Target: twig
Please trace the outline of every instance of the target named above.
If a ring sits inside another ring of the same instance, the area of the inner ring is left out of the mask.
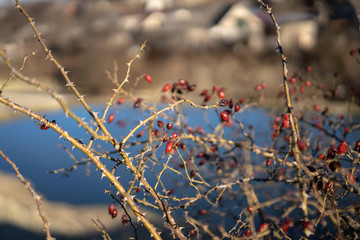
[[[42,207],[41,197],[33,188],[30,183],[23,176],[14,162],[12,161],[0,150],[0,154],[12,167],[16,173],[16,174],[18,178],[24,185],[29,191],[32,194],[36,204],[38,212],[44,224],[44,226],[46,234],[46,239],[49,240],[54,240],[56,239],[51,236],[49,224],[44,211]]]

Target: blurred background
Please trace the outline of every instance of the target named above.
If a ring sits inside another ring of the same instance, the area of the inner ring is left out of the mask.
[[[276,46],[274,29],[270,18],[255,0],[243,1],[221,0],[140,0],[80,0],[76,1],[24,1],[26,9],[36,21],[37,27],[44,37],[49,48],[70,73],[70,77],[84,94],[111,94],[112,83],[106,77],[105,70],[112,71],[114,59],[119,63],[119,79],[125,75],[126,61],[135,54],[141,44],[146,40],[148,47],[143,58],[132,67],[133,78],[145,73],[151,74],[155,82],[151,86],[144,84],[137,87],[138,90],[153,88],[157,89],[165,83],[175,81],[180,78],[185,78],[191,83],[196,83],[199,89],[210,88],[216,83],[226,87],[233,96],[246,95],[257,83],[264,82],[277,93],[282,78],[279,57],[275,52]],[[360,2],[356,0],[275,0],[270,2],[281,29],[281,36],[285,52],[289,60],[289,75],[302,71],[312,65],[318,81],[332,83],[335,71],[341,77],[337,81],[349,86],[358,82],[359,70],[355,60],[348,55],[351,49],[360,47],[359,22],[357,16]],[[24,56],[40,48],[27,21],[14,6],[14,1],[2,0],[0,11],[0,46],[5,49],[13,62],[20,65]],[[44,53],[40,50],[36,56],[29,60],[24,70],[27,75],[63,85],[63,81],[56,69],[49,61],[44,61]],[[0,61],[0,78],[5,79],[10,75],[4,67],[4,63]],[[346,95],[347,89],[341,92]]]
[[[96,0],[61,1],[22,1],[25,8],[35,20],[36,25],[54,55],[65,68],[81,93],[98,104],[104,104],[107,99],[102,96],[111,94],[114,87],[104,71],[112,72],[114,61],[118,63],[120,80],[125,76],[126,64],[136,53],[146,40],[148,47],[142,56],[132,67],[130,84],[125,87],[131,87],[136,77],[149,73],[153,79],[153,84],[148,84],[144,81],[137,86],[134,94],[145,98],[158,97],[154,92],[160,93],[159,89],[166,83],[172,83],[183,77],[199,89],[212,89],[214,84],[225,88],[228,96],[237,100],[251,96],[256,84],[265,82],[267,98],[276,98],[282,81],[281,61],[276,51],[275,32],[270,18],[255,0],[244,1],[220,0]],[[331,105],[348,97],[352,87],[359,84],[360,40],[358,15],[360,4],[359,0],[274,0],[270,2],[281,29],[281,38],[288,61],[289,76],[301,76],[319,86],[325,84],[338,91],[339,95],[329,98]],[[118,226],[122,223],[111,221],[106,211],[106,204],[111,201],[102,194],[106,184],[98,184],[99,176],[96,172],[90,180],[83,171],[78,171],[70,177],[71,184],[60,176],[49,175],[45,171],[72,165],[67,155],[57,147],[58,136],[39,134],[39,129],[32,121],[20,119],[4,121],[7,117],[21,116],[0,105],[0,148],[19,165],[25,176],[34,181],[37,190],[48,199],[46,203],[54,222],[57,218],[62,223],[53,223],[58,239],[87,239],[96,233],[86,213],[96,213],[109,228],[116,227],[119,238],[125,232]],[[0,47],[6,50],[8,56],[17,69],[21,66],[24,56],[38,49],[38,53],[27,60],[23,73],[49,85],[60,93],[71,104],[72,98],[67,99],[69,91],[64,86],[64,81],[50,61],[45,61],[45,57],[26,19],[15,7],[15,1],[0,0]],[[0,207],[0,239],[38,239],[43,237],[41,221],[31,226],[32,221],[39,221],[31,196],[23,191],[23,186],[15,186],[16,179],[1,172],[4,189],[0,190]],[[56,118],[61,126],[72,126],[73,122],[67,123],[63,113],[44,111],[50,109],[58,109],[56,102],[33,88],[14,79],[2,94],[45,115],[51,120]],[[9,72],[3,60],[0,60],[0,85],[9,78]],[[79,194],[80,189],[92,181],[93,190]],[[1,171],[13,172],[8,168],[1,159],[0,166]],[[24,209],[30,209],[29,217]],[[311,74],[307,70],[309,65],[312,69]],[[21,213],[24,221],[19,223]],[[77,206],[85,203],[89,205],[81,207]],[[57,230],[56,226],[67,226]],[[24,146],[21,152],[18,146]]]

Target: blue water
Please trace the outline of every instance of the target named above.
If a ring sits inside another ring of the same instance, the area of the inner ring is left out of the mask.
[[[83,166],[72,172],[70,176],[66,177],[61,173],[55,174],[49,174],[47,171],[70,167],[75,163],[69,156],[58,144],[67,147],[70,151],[71,147],[65,139],[59,139],[58,135],[52,130],[40,130],[38,126],[33,121],[26,117],[21,117],[0,124],[0,149],[12,160],[16,163],[22,174],[34,184],[36,190],[50,200],[55,201],[61,201],[76,204],[87,204],[108,202],[110,197],[104,193],[104,189],[109,189],[109,182],[105,179],[100,181],[100,174],[91,164],[89,168],[91,174],[87,175],[87,168]],[[115,121],[109,125],[109,130],[120,139],[141,120],[147,117],[138,109],[134,109],[130,106],[125,109],[121,110],[121,114],[117,112]],[[191,127],[201,125],[207,130],[215,126],[219,122],[217,113],[213,110],[204,111],[197,109],[189,109],[184,113]],[[55,119],[60,126],[65,129],[73,136],[81,139],[86,143],[91,136],[85,133],[71,118],[65,118],[64,112],[48,112],[45,117],[50,121]],[[250,111],[246,111],[237,115],[237,119],[246,123],[251,123],[258,133],[264,132],[268,125],[263,122],[270,123],[270,118],[265,110],[257,109],[252,109],[250,115]],[[0,163],[0,170],[14,173],[13,170],[3,159]],[[71,109],[80,116],[85,117],[88,115],[81,107],[74,107]],[[120,181],[126,183],[130,181],[130,177],[126,171],[122,171]],[[86,156],[77,150],[71,152],[78,160]],[[210,120],[216,122],[209,124],[203,124],[204,112]],[[116,122],[119,118],[127,124],[126,128],[119,127]],[[257,144],[265,144],[269,139],[259,138]],[[111,144],[101,145],[103,149],[111,149]],[[127,150],[132,154],[137,153],[137,148]],[[101,112],[102,107],[96,106],[93,110]],[[106,164],[109,168],[115,164],[111,162]],[[233,134],[230,130],[229,135]]]

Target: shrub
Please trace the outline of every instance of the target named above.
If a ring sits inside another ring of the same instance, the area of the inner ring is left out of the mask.
[[[260,134],[252,123],[241,120],[244,114],[252,114],[248,110],[256,111],[256,107],[265,96],[266,83],[257,83],[252,98],[235,100],[226,96],[225,87],[210,86],[206,89],[196,89],[196,85],[184,79],[167,83],[158,91],[161,96],[161,102],[152,104],[142,97],[134,96],[132,89],[125,90],[124,85],[133,80],[130,76],[131,65],[142,55],[147,43],[142,45],[135,57],[130,60],[124,79],[120,83],[116,69],[107,75],[116,87],[101,114],[94,112],[69,77],[67,71],[55,58],[38,31],[34,21],[17,0],[17,7],[28,20],[48,60],[56,66],[70,90],[90,116],[92,122],[88,122],[75,114],[56,91],[37,81],[27,77],[13,67],[4,50],[0,50],[0,54],[11,72],[11,76],[1,89],[0,102],[11,109],[22,113],[33,119],[41,131],[53,131],[66,140],[92,163],[112,185],[105,191],[117,204],[110,203],[108,211],[112,218],[119,217],[117,207],[123,209],[122,224],[131,226],[137,239],[137,228],[144,226],[154,239],[174,237],[179,239],[220,238],[240,239],[247,238],[306,238],[314,236],[321,238],[335,236],[339,238],[358,238],[359,220],[359,166],[360,140],[353,137],[359,128],[359,124],[353,121],[350,115],[331,114],[330,110],[319,102],[310,107],[302,105],[299,97],[308,88],[314,88],[326,97],[328,92],[335,94],[332,90],[325,89],[318,83],[305,80],[301,74],[288,77],[287,59],[282,46],[279,27],[270,7],[259,0],[260,5],[271,17],[277,34],[276,43],[282,66],[283,80],[278,100],[284,107],[277,108],[270,123],[261,118],[260,123],[268,129]],[[65,114],[75,120],[78,125],[92,136],[88,139],[79,140],[54,120],[49,119],[6,97],[6,88],[14,78],[18,78],[48,94],[58,102]],[[126,101],[141,113],[143,117],[121,140],[108,129],[128,107],[124,105]],[[145,214],[148,208],[163,216],[164,224],[156,227]],[[358,86],[353,88],[353,103],[350,108],[358,108],[360,90]],[[150,84],[154,81],[148,72],[134,80]],[[132,179],[130,183],[121,181],[119,174],[124,170],[130,172]],[[97,143],[109,143],[112,147],[104,152],[97,151]],[[190,99],[195,95],[199,95],[204,99],[199,104]],[[110,238],[103,228],[99,227],[105,240]],[[50,231],[45,217],[44,223],[50,240]],[[194,120],[198,113],[204,118]],[[304,74],[315,69],[308,67]],[[258,142],[258,138],[267,140]],[[82,164],[78,161],[74,167]],[[9,160],[2,152],[3,157]]]

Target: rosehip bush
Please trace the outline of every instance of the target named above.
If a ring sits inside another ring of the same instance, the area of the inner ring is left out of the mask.
[[[117,79],[118,73],[109,74],[109,80],[113,82],[115,89],[101,113],[95,113],[78,91],[65,70],[55,58],[38,32],[32,19],[18,2],[17,6],[27,18],[46,56],[57,68],[70,89],[88,113],[90,119],[81,119],[65,105],[58,93],[35,80],[25,77],[18,71],[14,71],[5,51],[0,50],[1,55],[13,75],[47,93],[57,101],[66,115],[74,119],[88,134],[80,141],[55,121],[51,121],[6,97],[6,87],[1,90],[0,103],[33,119],[40,129],[56,132],[89,160],[110,183],[110,187],[105,189],[111,203],[106,211],[116,222],[120,217],[121,224],[133,230],[135,238],[139,228],[146,228],[152,238],[203,239],[235,239],[250,238],[285,239],[330,238],[353,239],[359,237],[359,194],[359,158],[360,146],[359,123],[347,112],[340,114],[332,112],[329,96],[333,92],[312,78],[317,69],[311,66],[288,78],[287,59],[281,45],[279,27],[269,6],[259,1],[272,20],[278,36],[276,40],[284,77],[279,94],[267,92],[269,85],[261,81],[252,87],[253,95],[260,98],[244,96],[230,96],[226,86],[211,86],[207,89],[199,89],[188,79],[180,79],[167,82],[158,89],[159,96],[156,103],[140,96],[127,83],[134,80],[129,73],[135,60],[140,57],[145,48],[144,43],[138,53],[128,64],[128,70],[121,84]],[[258,106],[270,93],[279,98],[277,106],[272,109],[261,110],[260,118]],[[138,122],[130,127],[120,118],[129,108],[140,113],[141,119],[132,119]],[[312,104],[304,103],[301,97],[309,90],[320,92],[324,100]],[[149,220],[147,213],[149,209],[155,214],[162,216],[163,222],[157,225]],[[126,128],[127,134],[121,137],[109,130],[119,126]],[[153,84],[158,80],[151,77],[151,72],[137,78]],[[359,110],[358,100],[354,97],[348,108]],[[123,181],[120,175],[125,173],[131,175],[131,182]],[[258,124],[250,116],[257,113]],[[102,144],[107,148],[97,149],[97,144]],[[201,101],[191,100],[200,95]],[[75,163],[74,169],[82,165]]]

